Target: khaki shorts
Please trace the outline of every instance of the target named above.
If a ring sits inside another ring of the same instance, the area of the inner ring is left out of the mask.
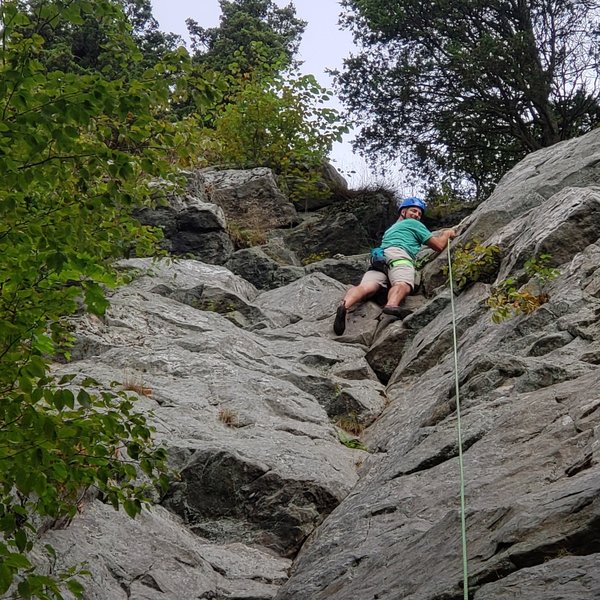
[[[385,249],[384,253],[388,262],[397,259],[407,259],[411,261],[411,265],[405,262],[388,269],[387,275],[383,272],[371,269],[364,274],[361,283],[368,283],[375,282],[385,288],[388,288],[388,280],[392,286],[398,283],[407,283],[414,290],[415,272],[413,260],[407,252],[399,248],[393,247]]]

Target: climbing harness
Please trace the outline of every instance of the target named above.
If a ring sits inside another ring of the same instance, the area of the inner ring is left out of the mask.
[[[387,266],[388,266],[388,269],[391,268],[404,264],[410,265],[411,266],[413,265],[413,261],[409,259],[405,258],[397,258],[399,259],[394,259],[389,262]]]
[[[387,270],[387,263],[384,252],[384,248],[378,247],[371,250],[370,257],[370,269],[376,270],[385,273]]]
[[[461,420],[459,388],[458,357],[457,344],[456,317],[454,299],[452,265],[450,247],[450,241],[449,239],[447,244],[448,258],[448,274],[449,278],[452,320],[453,344],[456,407],[457,419],[457,428],[459,460],[460,490],[460,505],[462,548],[463,578],[463,594],[464,600],[468,600],[468,565],[467,552],[465,502],[465,484],[463,458],[462,443]]]
[[[413,262],[411,259],[403,258],[394,259],[388,262],[385,256],[383,248],[379,247],[371,250],[369,268],[375,270],[385,273],[392,268],[404,264],[412,266]]]

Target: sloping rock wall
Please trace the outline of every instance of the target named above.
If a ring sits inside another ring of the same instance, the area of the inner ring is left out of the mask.
[[[282,288],[263,293],[225,268],[189,260],[153,262],[149,259],[131,259],[120,266],[137,274],[132,283],[114,293],[106,318],[86,317],[76,323],[79,333],[71,364],[57,366],[57,371],[89,375],[108,387],[113,381],[126,390],[132,381],[150,393],[139,397],[139,408],[152,413],[150,419],[157,429],[157,440],[168,448],[171,464],[180,474],[159,506],[134,522],[122,515],[113,517],[99,500],[92,501],[68,529],[49,532],[45,540],[57,547],[64,565],[89,560],[91,574],[85,598],[156,598],[178,600],[185,597],[271,599],[303,541],[343,499],[357,482],[356,465],[367,453],[341,444],[332,419],[351,410],[371,422],[386,404],[383,388],[371,371],[360,348],[333,341],[329,319],[344,285],[318,272]],[[239,328],[240,320],[256,332]],[[293,323],[312,325],[297,329]]]
[[[548,286],[549,301],[534,312],[494,324],[486,304],[491,285],[477,284],[455,298],[466,490],[466,521],[471,596],[477,600],[493,598],[569,599],[598,597],[599,590],[594,563],[599,557],[600,474],[597,459],[600,396],[598,362],[600,332],[599,271],[600,191],[599,187],[600,130],[529,156],[502,180],[495,193],[462,226],[463,240],[482,235],[484,243],[496,243],[506,249],[497,280],[510,275],[522,280],[524,262],[533,256],[549,252],[561,275]],[[463,598],[460,530],[458,449],[450,306],[442,301],[438,314],[421,330],[410,325],[431,303],[404,321],[405,334],[397,333],[396,364],[385,390],[392,403],[366,434],[367,444],[377,452],[365,463],[357,486],[307,542],[295,562],[290,580],[280,590],[277,600],[397,599],[434,600]],[[382,361],[372,346],[370,362],[381,369]],[[442,256],[428,268],[430,279],[444,260]],[[391,358],[394,346],[386,346]]]
[[[330,329],[335,308],[347,286],[317,270],[274,289],[262,290],[225,268],[195,261],[159,262],[139,259],[123,262],[123,268],[140,270],[132,284],[117,291],[104,320],[86,317],[77,323],[79,334],[73,364],[56,366],[58,371],[90,375],[106,384],[137,376],[153,394],[139,398],[140,409],[151,410],[159,441],[167,445],[171,462],[182,474],[156,506],[134,522],[109,511],[98,499],[89,504],[67,529],[48,532],[44,540],[57,546],[62,565],[88,559],[91,573],[85,598],[276,600],[458,600],[463,599],[457,431],[451,296],[443,286],[443,255],[428,265],[423,276],[427,295],[408,298],[414,312],[401,323],[382,314],[376,302],[367,302],[350,313],[346,333],[337,339]],[[491,600],[510,598],[579,600],[599,597],[600,521],[600,247],[597,233],[600,229],[600,130],[529,156],[503,179],[493,196],[461,224],[461,241],[475,238],[504,247],[496,283],[508,276],[525,283],[524,261],[538,253],[548,253],[561,274],[547,285],[548,301],[534,311],[494,324],[487,302],[493,284],[479,282],[464,288],[454,299],[466,488],[466,517],[470,599]]]

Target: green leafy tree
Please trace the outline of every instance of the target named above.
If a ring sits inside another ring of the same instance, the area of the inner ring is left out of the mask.
[[[297,53],[306,22],[297,18],[295,9],[292,3],[284,7],[279,7],[271,0],[219,0],[222,13],[219,27],[204,28],[191,18],[186,21],[192,42],[195,62],[210,68],[222,71],[227,70],[229,64],[235,60],[244,72],[250,71],[263,61],[263,56],[254,52],[254,43],[258,42],[268,50],[268,61],[283,68],[294,64],[294,58]],[[242,54],[233,57],[241,49]],[[283,63],[279,60],[284,57]]]
[[[82,492],[93,487],[102,499],[134,516],[148,499],[149,489],[137,481],[140,471],[164,484],[164,451],[153,447],[150,427],[125,393],[103,388],[91,380],[54,379],[50,360],[59,352],[68,357],[69,329],[66,318],[82,307],[100,316],[107,306],[104,290],[118,283],[112,262],[128,252],[150,253],[158,236],[131,218],[132,208],[150,201],[150,177],[175,182],[174,170],[178,160],[186,162],[195,149],[196,128],[183,121],[174,123],[170,117],[170,94],[179,87],[189,58],[184,52],[144,72],[144,77],[108,80],[95,71],[82,74],[47,69],[43,62],[45,37],[40,30],[70,23],[77,27],[92,16],[102,21],[123,55],[124,65],[136,60],[135,41],[127,36],[130,28],[121,5],[109,0],[78,0],[47,2],[35,13],[24,11],[18,1],[6,0],[0,4],[0,137],[0,230],[0,596],[9,593],[19,598],[60,598],[63,583],[74,594],[81,595],[81,585],[74,577],[76,569],[51,577],[38,574],[28,558],[39,528],[73,516]]]
[[[251,46],[257,56],[263,55],[263,61],[250,73],[240,73],[239,63],[232,63],[230,74],[231,94],[221,110],[215,113],[213,124],[211,162],[232,168],[270,167],[279,177],[279,182],[294,201],[308,193],[319,193],[317,186],[323,162],[328,156],[335,141],[339,141],[348,128],[337,110],[325,105],[331,97],[312,75],[282,75],[277,68],[273,70],[267,54],[258,42]]]
[[[586,0],[458,0],[423,2],[416,0],[344,0],[342,23],[352,31],[361,51],[347,59],[337,81],[344,102],[363,125],[357,146],[375,155],[402,159],[418,176],[435,180],[440,178],[459,187],[466,180],[479,198],[486,195],[502,174],[527,153],[586,132],[600,124],[597,33],[599,25],[599,6]]]
[[[98,71],[110,78],[135,75],[152,66],[183,43],[181,38],[174,34],[161,32],[152,14],[150,0],[114,0],[115,7],[124,9],[128,27],[117,25],[110,15],[94,15],[92,11],[82,12],[69,0],[19,0],[19,8],[36,27],[25,27],[20,31],[24,36],[34,32],[44,38],[40,59],[46,69],[82,73],[88,71]],[[72,13],[73,17],[65,20],[57,19],[53,16],[56,11]],[[132,41],[137,48],[137,52],[132,52]],[[126,53],[121,50],[123,46],[129,49]]]

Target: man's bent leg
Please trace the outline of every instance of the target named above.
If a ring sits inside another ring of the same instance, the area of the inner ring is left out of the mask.
[[[399,282],[393,285],[388,294],[388,302],[383,309],[383,313],[394,316],[398,318],[403,319],[413,312],[400,304],[411,291],[411,287],[408,283]]]
[[[360,302],[367,299],[377,293],[382,287],[380,283],[371,281],[369,282],[362,282],[357,286],[351,287],[347,292],[344,298],[343,302],[347,309]]]
[[[399,306],[402,301],[409,295],[412,289],[410,285],[406,283],[401,282],[393,284],[388,293],[387,306],[391,306],[395,307]]]
[[[381,282],[375,281],[365,281],[364,278],[358,286],[353,286],[347,291],[342,303],[337,307],[333,328],[336,335],[341,335],[345,332],[347,310],[357,303],[367,299],[377,293],[382,286]]]

